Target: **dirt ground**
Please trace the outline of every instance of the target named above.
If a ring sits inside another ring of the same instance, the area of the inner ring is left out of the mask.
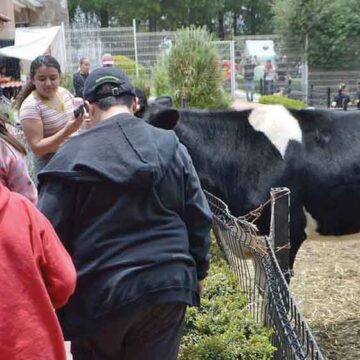
[[[333,237],[325,241],[317,241],[308,240],[304,243],[298,255],[295,265],[295,275],[291,283],[293,293],[324,354],[328,360],[353,360],[360,359],[360,237],[354,240],[336,241]]]

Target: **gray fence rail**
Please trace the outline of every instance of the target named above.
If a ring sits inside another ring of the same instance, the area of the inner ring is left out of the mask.
[[[305,360],[309,359],[320,360],[324,359],[316,342],[290,291],[286,278],[289,275],[287,271],[288,248],[288,218],[289,190],[285,188],[272,189],[271,196],[272,215],[271,224],[271,230],[269,236],[260,237],[257,229],[249,217],[236,218],[231,215],[226,204],[212,194],[205,192],[214,218],[214,231],[217,241],[225,256],[230,266],[237,276],[242,290],[247,297],[249,309],[255,320],[273,328],[272,343],[277,349],[274,359],[279,360]],[[278,258],[283,265],[279,265]],[[254,216],[253,212],[250,216]]]

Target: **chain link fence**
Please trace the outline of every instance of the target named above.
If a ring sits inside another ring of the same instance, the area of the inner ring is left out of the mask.
[[[288,219],[289,190],[285,188],[272,189],[271,196],[272,215],[270,236],[260,237],[251,217],[260,217],[262,207],[248,216],[236,218],[231,215],[226,204],[212,194],[205,192],[213,215],[214,224],[213,228],[218,244],[222,250],[230,266],[237,276],[241,288],[248,300],[248,306],[255,320],[273,329],[272,344],[276,347],[275,360],[320,360],[324,359],[318,346],[290,291],[288,284],[285,278],[288,261]]]
[[[175,37],[175,32],[137,32],[135,27],[117,28],[93,28],[75,29],[67,28],[65,34],[67,53],[67,73],[73,73],[77,71],[79,67],[79,62],[82,57],[89,57],[93,69],[94,68],[101,66],[101,56],[105,53],[110,53],[114,56],[125,56],[132,60],[136,65],[136,77],[142,71],[146,73],[147,77],[151,79],[152,68],[160,56],[170,50]],[[224,69],[225,87],[233,98],[235,96],[236,82],[235,68],[234,41],[213,42],[218,50],[220,59]],[[133,69],[127,69],[125,64],[124,69],[132,77]]]
[[[307,64],[309,55],[306,50],[311,46],[313,52],[316,52],[317,44],[302,42],[290,38],[285,39],[277,35],[256,35],[254,36],[241,36],[235,37],[236,45],[235,43],[236,62],[240,64],[243,62],[246,52],[246,40],[259,41],[272,41],[274,45],[275,56],[274,61],[277,74],[275,82],[274,93],[281,92],[285,87],[281,82],[281,68],[285,70],[290,82],[289,87],[285,93],[292,98],[303,100],[306,104],[320,108],[330,107],[339,89],[339,85],[343,83],[346,85],[346,92],[350,97],[352,103],[356,100],[358,96],[360,77],[360,66],[357,55],[360,53],[360,38],[348,39],[344,47],[341,64],[336,68],[331,70]],[[243,71],[241,69],[237,81],[240,90],[244,90],[242,78]],[[261,88],[259,79],[255,79],[259,82],[256,85],[256,90],[259,94],[264,93]]]
[[[307,59],[307,45],[296,40],[285,39],[277,35],[257,35],[253,36],[236,36],[232,41],[215,41],[224,74],[225,87],[231,96],[245,99],[244,64],[247,54],[246,45],[247,41],[272,42],[275,55],[270,57],[275,66],[275,77],[271,93],[282,93],[292,98],[299,99],[312,106],[319,107],[328,107],[334,99],[340,83],[345,83],[351,99],[355,99],[360,79],[360,65],[356,64],[350,53],[344,60],[345,65],[352,65],[350,70],[340,70],[309,69]],[[152,68],[160,56],[170,50],[175,37],[175,32],[138,32],[134,23],[134,27],[66,29],[67,67],[66,72],[73,73],[78,70],[80,58],[85,56],[89,57],[93,68],[101,66],[100,61],[102,55],[107,52],[117,56],[125,56],[136,63],[136,77],[145,72],[147,77],[151,78]],[[255,101],[265,92],[264,81],[264,65],[265,59],[264,57],[255,72]],[[360,49],[360,40],[354,41],[353,47]],[[135,71],[123,68],[133,73]]]

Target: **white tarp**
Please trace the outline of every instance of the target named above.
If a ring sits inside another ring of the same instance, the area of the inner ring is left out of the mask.
[[[246,40],[245,45],[245,55],[248,56],[257,56],[259,62],[263,64],[264,63],[268,60],[272,60],[274,63],[276,54],[275,53],[273,40]]]
[[[63,26],[56,26],[52,27],[41,27],[16,28],[15,33],[15,45],[3,48],[0,49],[0,54],[7,57],[14,57],[22,60],[22,73],[27,74],[30,62],[40,55],[47,53],[49,53],[59,61],[62,69],[66,69],[66,55],[64,29]]]

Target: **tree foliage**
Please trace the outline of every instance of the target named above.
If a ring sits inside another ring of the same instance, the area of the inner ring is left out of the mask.
[[[113,26],[131,26],[132,19],[136,19],[139,25],[145,25],[151,31],[172,30],[193,25],[201,27],[205,26],[210,31],[218,34],[221,39],[229,33],[240,34],[245,33],[249,34],[266,33],[271,30],[271,6],[272,0],[121,0],[69,0],[69,10],[71,22],[75,20],[76,9],[80,9],[87,16],[96,16],[102,27]]]
[[[182,98],[187,98],[189,107],[206,108],[227,108],[229,105],[229,99],[223,88],[225,78],[221,66],[219,55],[212,41],[212,36],[203,29],[192,27],[177,31],[174,43],[168,55],[164,55],[164,58],[159,60],[164,64],[165,68],[164,72],[155,71],[154,76],[160,76],[160,80],[155,78],[153,83],[160,84],[163,80],[168,80],[168,86],[177,106],[180,106]],[[160,93],[160,89],[156,88],[157,95],[170,95]]]
[[[342,67],[351,66],[352,61],[357,61],[359,54],[359,43],[353,40],[360,36],[360,23],[359,0],[274,0],[274,26],[277,32],[281,33],[286,38],[291,38],[304,44],[307,36],[309,47],[308,46],[309,61],[310,65],[314,67],[330,68],[342,66]],[[351,54],[350,58],[347,54]]]

